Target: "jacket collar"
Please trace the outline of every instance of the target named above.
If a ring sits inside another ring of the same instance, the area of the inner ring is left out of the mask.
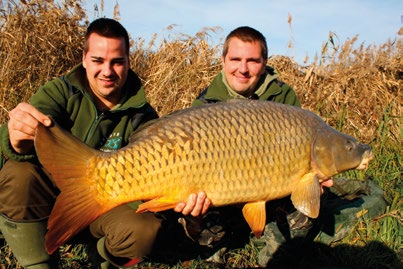
[[[226,81],[223,71],[221,71],[213,80],[206,92],[205,99],[221,101],[224,101],[234,97],[241,98],[245,98],[234,91],[230,88]],[[266,66],[266,71],[258,85],[258,89],[254,92],[259,96],[274,95],[279,93],[278,87],[271,89],[269,86],[272,82],[278,78],[278,74],[276,70],[270,66]]]

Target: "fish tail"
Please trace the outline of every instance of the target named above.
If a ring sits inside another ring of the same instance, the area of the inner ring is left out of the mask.
[[[88,164],[95,156],[99,156],[99,151],[92,149],[71,134],[64,130],[54,123],[51,127],[47,127],[40,125],[37,129],[35,140],[35,149],[40,162],[61,191],[57,198],[48,221],[48,231],[46,235],[46,248],[49,253],[53,253],[60,246],[87,226],[103,213],[114,206],[99,203],[95,198],[95,186],[94,177],[88,174],[87,168]]]
[[[94,202],[94,197],[86,193],[86,190],[79,190],[87,186],[80,186],[75,183],[71,189],[75,191],[68,190],[61,193],[58,197],[48,221],[47,231],[45,239],[46,249],[50,254],[57,250],[59,246],[63,245],[70,239],[84,229],[105,211],[104,207]],[[77,192],[84,193],[78,195]]]

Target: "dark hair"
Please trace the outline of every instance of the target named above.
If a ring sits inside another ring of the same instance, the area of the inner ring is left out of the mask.
[[[130,46],[128,33],[124,27],[117,21],[113,19],[105,18],[99,18],[90,23],[87,29],[84,40],[84,53],[88,53],[88,41],[89,37],[93,32],[104,37],[113,38],[124,38],[126,49],[127,54],[129,55]]]
[[[265,61],[268,57],[268,52],[266,40],[262,33],[253,28],[252,28],[248,26],[242,26],[237,28],[230,32],[228,36],[226,38],[224,43],[223,48],[222,56],[225,57],[228,52],[230,39],[234,38],[235,37],[245,42],[254,42],[256,41],[260,43],[262,55],[262,56]]]

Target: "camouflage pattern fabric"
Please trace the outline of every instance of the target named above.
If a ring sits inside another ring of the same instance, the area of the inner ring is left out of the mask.
[[[297,211],[287,215],[287,224],[282,225],[279,221],[266,224],[263,236],[258,239],[252,237],[251,241],[259,250],[259,265],[265,267],[279,247],[289,239],[300,237],[327,244],[338,241],[348,236],[356,224],[358,220],[362,217],[371,219],[384,213],[387,205],[383,195],[383,190],[372,181],[353,180],[342,178],[334,179],[335,183],[323,196],[321,204],[321,212],[318,218],[313,220],[309,219]],[[288,226],[290,233],[284,232],[283,226]]]

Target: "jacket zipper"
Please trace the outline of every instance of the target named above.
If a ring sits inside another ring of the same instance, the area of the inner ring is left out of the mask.
[[[103,111],[101,114],[98,114],[98,110],[96,108],[94,104],[93,107],[95,111],[96,116],[94,121],[91,124],[90,130],[89,131],[86,136],[85,141],[86,144],[89,141],[93,134],[101,119],[102,119],[104,115]]]

